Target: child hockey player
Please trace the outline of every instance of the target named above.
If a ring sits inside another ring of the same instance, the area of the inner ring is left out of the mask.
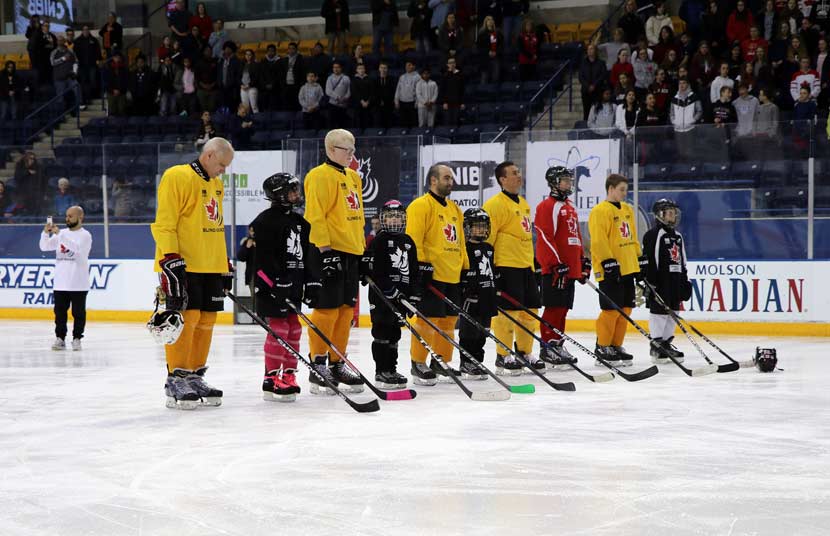
[[[576,281],[584,282],[590,275],[590,263],[584,255],[581,235],[576,208],[568,198],[573,193],[574,179],[572,170],[559,165],[547,169],[545,177],[551,194],[537,206],[534,221],[537,232],[536,257],[542,269],[542,297],[545,308],[542,317],[549,324],[564,333],[568,310],[573,308]],[[540,357],[555,368],[567,368],[568,364],[573,364],[578,361],[564,346],[564,341],[543,322],[540,326],[541,337],[551,345],[543,348]]]
[[[680,223],[681,211],[678,205],[671,199],[662,198],[656,201],[652,208],[656,223],[643,237],[643,250],[649,261],[645,271],[646,279],[655,289],[664,302],[675,311],[679,311],[681,302],[691,298],[692,288],[687,273],[685,248],[682,236],[675,228]],[[665,309],[660,305],[651,293],[649,288],[644,285],[644,292],[650,312],[649,325],[653,339],[650,352],[653,363],[659,364],[668,363],[670,355],[682,363],[684,354],[676,349],[672,344],[675,322]]]
[[[417,289],[418,262],[415,244],[409,236],[404,233],[406,226],[406,210],[400,201],[390,200],[380,210],[380,231],[372,241],[361,262],[362,272],[369,274],[387,298],[393,301],[403,298],[415,303],[421,299]],[[372,327],[372,352],[376,370],[375,379],[377,386],[384,389],[401,389],[406,387],[407,379],[396,371],[398,354],[397,349],[401,334],[401,326],[396,316],[374,292],[370,292],[369,296]]]
[[[313,279],[306,260],[310,245],[309,240],[310,225],[293,209],[302,203],[299,179],[287,173],[278,173],[264,180],[263,187],[266,198],[272,202],[272,206],[259,214],[251,225],[257,240],[253,274],[257,313],[268,321],[270,327],[298,352],[301,333],[301,326],[296,314],[288,307],[287,298],[298,307],[303,297],[305,284]],[[296,358],[268,334],[264,345],[265,363],[265,374],[262,385],[263,397],[266,401],[294,401],[301,388],[296,383]]]
[[[494,272],[494,249],[486,241],[490,234],[490,217],[482,208],[470,208],[465,211],[463,220],[464,234],[467,240],[466,247],[470,265],[469,270],[462,271],[463,309],[483,326],[489,329],[492,318],[498,313]],[[484,347],[487,337],[481,330],[462,317],[459,332],[459,344],[480,363],[484,358]],[[464,378],[486,380],[487,374],[478,364],[462,355],[460,370]]]

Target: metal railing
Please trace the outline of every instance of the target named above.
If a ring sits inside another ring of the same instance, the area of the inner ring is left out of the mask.
[[[549,130],[553,130],[553,110],[556,104],[567,91],[569,98],[569,110],[572,110],[573,104],[572,60],[567,60],[535,94],[528,103],[528,128],[531,139],[533,129],[541,120],[547,114],[549,121]],[[549,91],[550,95],[550,100],[546,108],[534,119],[534,104],[538,101],[542,100]],[[563,91],[557,94],[556,89],[556,84],[562,76],[567,76],[567,84],[563,84]]]
[[[66,115],[74,110],[77,126],[80,130],[80,87],[77,81],[71,86],[42,105],[24,118],[24,129],[28,128],[28,124],[33,123],[42,110],[48,110],[54,104],[59,102],[64,103],[63,110],[46,121],[44,125],[34,132],[30,134],[24,130],[25,139],[24,144],[28,145],[42,133],[50,129],[51,146],[54,146],[54,126],[63,121]],[[71,92],[74,92],[74,105],[69,108],[65,107],[65,96]]]
[[[597,37],[601,32],[607,32],[609,26],[611,21],[623,8],[627,0],[622,0],[613,10],[603,21],[600,25],[591,35],[588,40],[588,43],[592,43]]]

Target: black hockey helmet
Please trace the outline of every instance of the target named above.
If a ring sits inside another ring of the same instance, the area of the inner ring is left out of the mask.
[[[557,199],[563,200],[572,194],[574,190],[574,174],[572,170],[564,166],[551,166],[547,171],[545,175],[545,179],[551,191],[551,195]],[[560,182],[563,178],[567,178],[571,179],[571,185],[569,188],[565,189],[561,187]]]
[[[289,173],[280,172],[270,176],[263,183],[263,188],[266,198],[286,208],[302,204],[302,196],[300,190],[300,180],[295,176]],[[288,196],[291,191],[295,191],[299,194],[294,202],[289,201]]]
[[[673,228],[679,225],[681,216],[681,211],[679,205],[674,200],[667,198],[660,198],[652,205],[652,212],[658,222],[668,227]],[[674,210],[675,216],[673,222],[666,217],[668,210]]]
[[[764,348],[756,347],[756,354],[754,360],[757,369],[761,372],[772,372],[776,370],[777,362],[778,362],[776,349],[772,348]]]
[[[407,219],[406,214],[406,210],[400,201],[393,199],[384,204],[379,213],[380,225],[381,230],[390,233],[402,233],[405,231]]]
[[[491,226],[491,222],[489,214],[481,208],[469,208],[464,213],[463,218],[463,227],[466,239],[486,240],[490,236]]]

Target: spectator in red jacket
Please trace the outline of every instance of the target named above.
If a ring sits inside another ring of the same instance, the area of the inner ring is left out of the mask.
[[[711,52],[708,43],[702,40],[698,47],[698,51],[692,59],[690,66],[690,77],[697,91],[707,90],[711,82],[717,74],[717,61]]]
[[[658,69],[654,83],[649,88],[649,93],[654,95],[656,108],[667,114],[669,105],[673,94],[673,87],[667,78],[666,70],[662,69]]]
[[[199,2],[196,7],[196,13],[189,18],[189,26],[191,28],[195,26],[199,27],[201,37],[207,42],[213,30],[213,22],[211,18],[207,13],[205,4],[203,2]]]
[[[630,51],[627,49],[622,49],[618,52],[617,61],[611,69],[610,81],[612,87],[618,86],[619,78],[620,73],[626,73],[631,81],[634,82],[634,73],[633,66],[630,62]]]
[[[538,61],[539,43],[532,20],[528,18],[524,20],[522,27],[522,31],[518,38],[519,56],[519,72],[521,81],[535,80],[537,76],[536,71]]]
[[[663,62],[669,50],[674,50],[678,58],[682,57],[681,52],[681,48],[676,39],[672,28],[666,26],[661,28],[658,43],[652,48],[653,50],[652,60],[659,65]]]
[[[757,48],[768,48],[768,42],[761,36],[759,28],[753,25],[750,29],[750,38],[741,42],[741,46],[744,62],[753,62]]]
[[[738,0],[736,4],[736,8],[728,18],[726,30],[728,40],[731,44],[736,42],[740,43],[750,38],[750,28],[755,25],[754,17],[746,7],[744,0]]]

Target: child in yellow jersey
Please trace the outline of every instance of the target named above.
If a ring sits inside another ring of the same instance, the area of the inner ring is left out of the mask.
[[[601,290],[629,315],[635,304],[635,278],[640,278],[642,252],[637,238],[636,219],[632,206],[624,202],[628,189],[628,179],[618,174],[610,174],[606,181],[607,199],[593,208],[589,216],[589,230],[591,241],[591,258],[594,273]],[[607,361],[623,366],[631,366],[633,357],[622,347],[628,323],[626,319],[601,295],[599,302],[602,310],[597,321],[597,344],[595,353]]]

